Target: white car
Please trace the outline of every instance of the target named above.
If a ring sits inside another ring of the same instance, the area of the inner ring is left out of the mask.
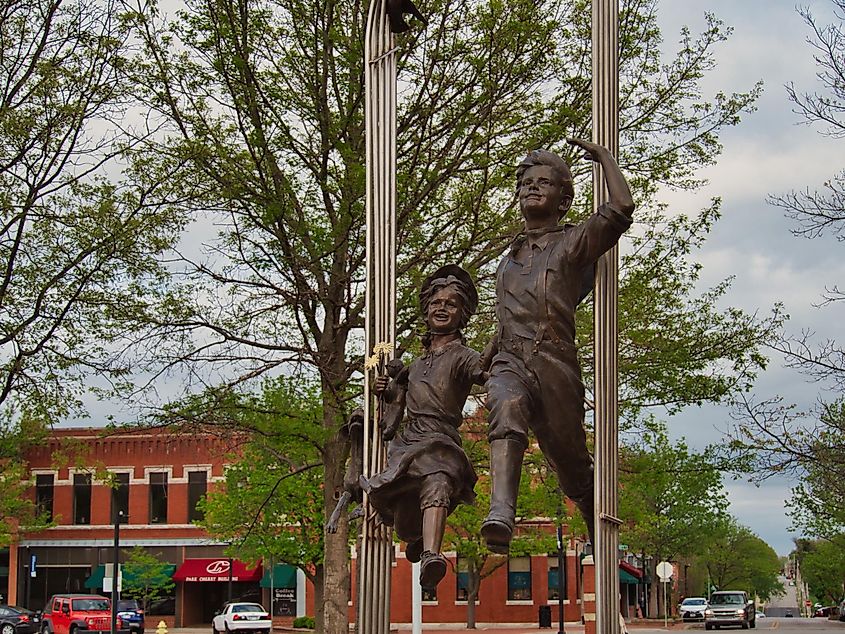
[[[687,597],[678,605],[678,613],[682,620],[691,620],[695,619],[702,620],[705,618],[705,611],[708,607],[708,603],[706,599],[701,597]]]
[[[260,634],[270,634],[272,627],[272,621],[270,615],[260,604],[245,602],[233,602],[225,604],[222,610],[214,616],[212,623],[212,634],[220,634],[226,632],[236,632],[240,633],[253,632]]]

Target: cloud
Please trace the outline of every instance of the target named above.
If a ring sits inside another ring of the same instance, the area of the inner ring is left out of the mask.
[[[742,481],[726,481],[726,487],[731,504],[731,512],[741,524],[748,527],[771,546],[780,555],[788,555],[793,549],[792,538],[798,536],[796,532],[789,531],[789,520],[785,513],[784,502],[790,498],[793,484],[783,479],[772,479],[758,486]]]

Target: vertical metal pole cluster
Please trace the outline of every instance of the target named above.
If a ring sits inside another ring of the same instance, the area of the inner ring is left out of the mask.
[[[382,374],[386,362],[393,357],[395,336],[396,288],[396,52],[386,13],[385,0],[372,0],[368,15],[365,40],[366,211],[367,270],[365,346],[372,363],[367,365]],[[357,629],[358,634],[389,634],[391,569],[393,551],[391,530],[378,522],[365,493],[361,548],[358,558]],[[383,470],[386,460],[380,429],[376,423],[380,413],[372,398],[370,370],[365,372],[364,475],[369,478]]]
[[[595,342],[595,483],[596,543],[594,549],[596,564],[596,633],[601,634],[619,634],[618,523],[617,517],[618,457],[618,393],[617,342],[618,248],[614,247],[599,260],[594,296]],[[619,140],[618,105],[618,0],[592,0],[592,121],[594,142],[607,147],[614,156],[618,155]],[[595,209],[607,200],[608,196],[600,166],[595,164],[593,175]]]

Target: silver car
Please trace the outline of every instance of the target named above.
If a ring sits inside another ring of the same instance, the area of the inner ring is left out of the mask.
[[[707,599],[700,597],[687,597],[678,605],[678,614],[684,621],[689,620],[703,620],[705,617],[705,612],[708,606]]]

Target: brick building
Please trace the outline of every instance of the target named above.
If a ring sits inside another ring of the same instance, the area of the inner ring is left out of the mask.
[[[50,511],[57,526],[37,533],[25,534],[8,550],[7,601],[38,610],[53,592],[102,592],[107,565],[113,561],[114,514],[121,511],[129,518],[120,528],[120,550],[140,545],[171,567],[175,588],[173,594],[152,606],[150,622],[162,617],[172,625],[184,626],[210,623],[213,613],[230,596],[269,604],[272,587],[274,613],[282,622],[304,614],[313,615],[314,593],[303,572],[284,565],[269,566],[231,560],[223,554],[226,544],[217,542],[192,522],[201,516],[196,503],[224,477],[225,464],[232,451],[232,441],[209,433],[173,434],[161,431],[126,432],[104,435],[101,429],[57,430],[48,442],[30,453],[31,494],[39,507]],[[536,623],[541,606],[550,606],[553,622],[557,622],[558,554],[511,558],[482,583],[475,614],[479,623]],[[466,620],[466,585],[462,565],[451,554],[452,565],[434,595],[423,595],[423,622],[462,622]],[[412,567],[397,546],[392,571],[391,613],[394,624],[411,623]],[[581,621],[580,544],[570,540],[566,553],[565,621]],[[66,453],[69,445],[84,459],[79,467],[55,466],[56,453]],[[354,621],[354,580],[349,620]],[[353,551],[351,574],[356,570]]]

